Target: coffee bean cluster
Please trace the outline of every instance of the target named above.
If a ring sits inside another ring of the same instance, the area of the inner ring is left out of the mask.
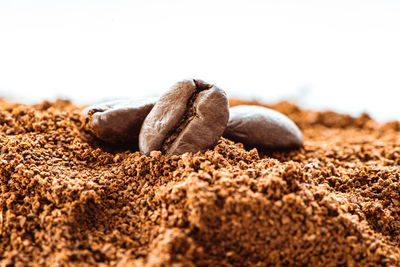
[[[214,146],[221,136],[243,144],[249,148],[257,147],[263,149],[290,149],[302,146],[303,138],[301,132],[294,122],[284,115],[274,110],[258,106],[244,105],[229,108],[228,98],[225,92],[216,86],[200,80],[182,80],[175,84],[163,95],[158,99],[133,99],[108,102],[88,107],[82,113],[85,121],[84,130],[99,139],[110,144],[126,144],[139,148],[141,152],[147,154],[153,151],[159,151],[171,155],[178,155],[188,152],[202,152]]]

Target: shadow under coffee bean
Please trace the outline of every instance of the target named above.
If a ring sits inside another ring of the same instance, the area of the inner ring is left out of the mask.
[[[156,150],[160,150],[166,154],[177,155],[189,152],[195,153],[201,151],[203,152],[214,145],[221,136],[225,129],[229,118],[228,104],[228,100],[225,92],[214,85],[209,84],[199,80],[185,80],[177,83],[159,99],[144,121],[139,136],[139,147],[141,152],[146,153]]]

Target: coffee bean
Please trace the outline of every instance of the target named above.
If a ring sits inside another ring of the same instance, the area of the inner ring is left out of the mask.
[[[156,98],[149,98],[147,99],[130,99],[113,101],[90,106],[81,113],[85,120],[84,129],[96,137],[105,142],[111,144],[125,144],[138,148],[138,137],[143,121],[154,105]]]
[[[193,152],[204,151],[214,145],[218,140],[224,131],[229,118],[228,101],[225,92],[214,85],[211,85],[199,80],[185,80],[177,83],[159,99],[143,123],[139,138],[139,150],[146,154],[155,150],[159,150],[164,153],[174,155],[178,155],[187,152]]]
[[[274,110],[258,106],[245,105],[241,105],[230,108],[230,118],[226,129],[224,133],[224,137],[242,143],[248,147],[256,147],[269,149],[290,148],[296,148],[302,146],[303,138],[300,130],[293,121],[286,116]]]

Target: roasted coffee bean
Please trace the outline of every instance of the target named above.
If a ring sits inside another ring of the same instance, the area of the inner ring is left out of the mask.
[[[174,155],[178,155],[187,152],[193,152],[204,151],[214,145],[221,136],[225,129],[229,118],[228,103],[227,97],[224,91],[214,86],[199,80],[185,80],[177,83],[159,99],[143,123],[139,138],[139,149],[144,153],[148,153],[155,150],[159,150],[164,153]]]
[[[85,120],[84,129],[99,139],[110,144],[126,144],[129,146],[138,147],[138,137],[143,121],[154,105],[156,98],[149,98],[147,99],[130,99],[113,101],[90,106],[83,111],[82,114]]]
[[[297,148],[302,146],[303,139],[301,131],[293,121],[283,114],[271,109],[258,106],[245,105],[241,105],[230,108],[230,118],[226,129],[224,133],[224,137],[243,144],[248,147],[256,147],[269,149],[290,148]]]

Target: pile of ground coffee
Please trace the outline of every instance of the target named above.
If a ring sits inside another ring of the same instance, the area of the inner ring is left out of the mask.
[[[81,109],[65,100],[31,106],[0,102],[0,186],[0,265],[5,266],[43,265],[47,266],[68,265],[172,265],[176,266],[209,265],[262,266],[269,265],[332,265],[355,266],[400,264],[400,122],[379,124],[365,114],[357,118],[332,112],[318,112],[302,110],[292,104],[284,102],[269,106],[287,115],[300,127],[304,135],[304,149],[281,152],[246,150],[241,145],[222,138],[214,149],[203,153],[168,156],[153,151],[148,157],[138,152],[112,150],[87,141],[81,133]],[[256,103],[231,100],[231,105]]]

